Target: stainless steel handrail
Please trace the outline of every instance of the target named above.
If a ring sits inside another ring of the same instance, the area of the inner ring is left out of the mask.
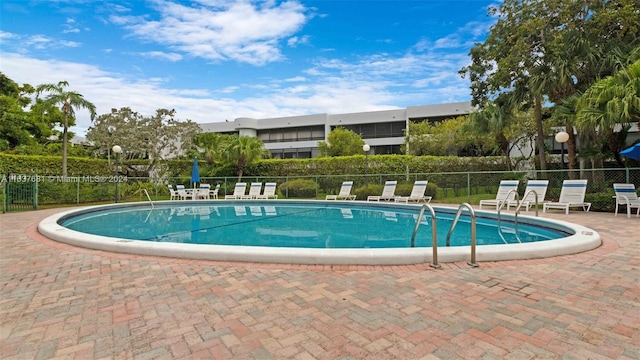
[[[539,203],[538,198],[539,195],[538,194],[535,190],[532,189],[525,193],[522,199],[523,199],[518,205],[515,210],[516,215],[517,214],[524,203],[524,198],[525,200],[527,198],[528,194],[533,193],[534,193],[535,197],[535,215],[537,218],[539,214],[538,211],[538,207]]]
[[[411,239],[411,247],[415,247],[415,237],[418,230],[421,222],[424,215],[425,209],[429,210],[431,214],[432,224],[432,262],[429,266],[436,268],[442,267],[438,264],[437,251],[437,226],[436,228],[437,221],[435,212],[433,208],[430,204],[424,204],[421,208],[415,225]]]
[[[143,188],[141,190],[145,193],[152,207],[153,208],[154,208],[154,204],[150,197],[150,196],[147,190]]]
[[[469,210],[471,221],[471,260],[467,264],[474,267],[478,267],[479,266],[476,261],[476,217],[475,212],[471,205],[467,203],[462,203],[459,207],[456,215],[447,235],[446,242],[446,246],[450,246],[450,238],[453,231],[465,207]]]
[[[509,196],[512,192],[515,193],[514,199],[518,204],[517,208],[519,208],[521,204],[519,201],[519,195],[516,189],[510,190],[505,198],[506,200],[498,205],[497,216],[498,220],[497,223],[498,231],[506,244],[506,241],[502,235],[501,218],[501,211],[506,204],[508,206],[509,199],[508,201]],[[516,240],[520,243],[523,243],[519,237],[518,232],[518,213],[516,210],[515,214],[514,223],[515,223],[514,228]]]

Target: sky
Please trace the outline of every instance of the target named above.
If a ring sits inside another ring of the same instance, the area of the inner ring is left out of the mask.
[[[108,113],[113,108],[127,107],[149,117],[159,108],[175,109],[177,119],[204,123],[231,121],[238,117],[265,118],[327,113],[334,114],[373,111],[470,100],[469,81],[458,74],[459,70],[470,63],[468,52],[476,42],[483,42],[495,19],[487,15],[487,8],[498,1],[476,0],[265,0],[261,1],[245,0],[3,0],[0,4],[0,71],[20,85],[69,82],[68,90],[78,92],[95,105],[98,115]],[[76,124],[71,130],[82,137],[92,123],[86,110],[78,110]]]

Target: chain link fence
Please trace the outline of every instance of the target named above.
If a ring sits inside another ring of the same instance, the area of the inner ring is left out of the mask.
[[[427,195],[433,196],[433,203],[458,203],[467,202],[476,206],[480,199],[494,199],[501,179],[520,180],[519,192],[522,196],[528,179],[549,179],[546,200],[558,200],[563,180],[572,179],[588,179],[586,201],[591,202],[593,211],[614,211],[613,183],[628,183],[640,185],[640,168],[605,168],[572,171],[564,170],[504,172],[460,172],[381,174],[350,174],[342,175],[266,177],[244,176],[241,182],[276,182],[279,199],[324,199],[327,194],[337,194],[343,181],[354,181],[352,193],[359,199],[366,199],[368,195],[380,195],[385,181],[398,180],[396,195],[408,195],[415,180],[429,180]],[[150,195],[152,200],[169,200],[168,185],[182,184],[186,187],[195,187],[187,177],[177,178],[147,178],[120,176],[84,176],[70,177],[15,174],[3,174],[1,184],[3,212],[61,206],[84,205],[124,201],[146,201],[145,189]],[[219,198],[232,193],[237,177],[202,177],[200,182],[210,184],[212,188],[220,184]]]

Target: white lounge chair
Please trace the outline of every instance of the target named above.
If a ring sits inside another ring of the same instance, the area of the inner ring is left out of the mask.
[[[410,195],[405,197],[406,196],[397,196],[395,199],[396,202],[404,202],[406,203],[410,201],[429,203],[433,198],[430,196],[425,196],[425,192],[427,188],[428,180],[421,180],[419,181],[415,181]]]
[[[188,199],[186,198],[193,199],[193,192],[191,191],[187,191],[187,189],[185,189],[184,185],[176,185],[176,191],[178,195],[178,198],[184,200]]]
[[[198,199],[210,199],[210,193],[211,187],[210,189],[210,184],[200,184],[200,186],[195,192],[195,198]]]
[[[390,201],[395,199],[395,189],[397,185],[397,181],[386,181],[383,190],[382,194],[379,196],[368,196],[367,201]]]
[[[168,185],[168,187],[170,194],[170,200],[176,200],[180,197],[179,196],[176,190],[175,191],[172,185]]]
[[[630,218],[631,213],[631,209],[637,208],[637,212],[636,217],[640,216],[640,199],[637,194],[634,184],[618,183],[614,183],[613,185],[615,193],[616,205],[615,212],[615,216],[617,216],[619,206],[627,205],[627,217]]]
[[[342,185],[338,195],[326,195],[326,200],[341,200],[339,199],[348,200],[354,200],[356,199],[356,195],[352,195],[350,194],[353,183],[352,181],[346,181],[342,183]]]
[[[480,200],[479,205],[479,209],[482,209],[483,205],[495,206],[496,212],[501,205],[505,202],[509,202],[515,200],[516,195],[519,182],[518,180],[501,180],[495,199]]]
[[[256,199],[277,199],[278,195],[276,193],[276,188],[277,184],[274,182],[266,182],[263,191],[263,193],[256,196]]]
[[[242,182],[238,183],[236,183],[233,194],[231,195],[225,195],[225,199],[240,199],[245,193],[246,187],[246,183]]]
[[[252,182],[250,186],[249,193],[241,196],[241,199],[254,199],[259,195],[260,195],[262,188],[262,183],[260,182]]]
[[[548,209],[564,209],[567,215],[570,207],[582,207],[584,212],[588,212],[592,204],[588,202],[584,202],[588,180],[564,180],[561,190],[560,196],[558,202],[545,202],[543,205],[543,213]]]
[[[522,207],[525,207],[527,212],[529,211],[530,207],[535,206],[536,202],[536,195],[537,197],[537,203],[542,204],[544,203],[549,181],[547,180],[528,180],[523,197],[520,201],[512,200],[507,203],[507,210],[510,210],[510,206],[517,207],[521,203],[523,204]]]

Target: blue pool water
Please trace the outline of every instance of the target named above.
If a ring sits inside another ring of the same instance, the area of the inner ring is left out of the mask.
[[[131,206],[119,208],[98,209],[61,218],[58,223],[67,228],[86,233],[110,237],[145,241],[202,244],[283,247],[310,248],[402,248],[409,247],[419,208],[396,207],[369,207],[364,204],[345,205],[336,203],[315,202],[303,203],[286,203],[279,201],[254,202],[250,201],[216,201],[190,204],[185,202],[157,206],[153,208],[146,206]],[[494,218],[477,217],[477,244],[481,245],[544,241],[566,237],[569,233],[544,227],[519,223],[516,237],[513,223],[504,218],[499,229]],[[470,243],[469,217],[463,215],[451,237],[451,246],[464,246]],[[438,245],[443,246],[455,214],[451,211],[437,210]],[[430,216],[427,211],[416,236],[415,247],[431,247],[432,228]]]

